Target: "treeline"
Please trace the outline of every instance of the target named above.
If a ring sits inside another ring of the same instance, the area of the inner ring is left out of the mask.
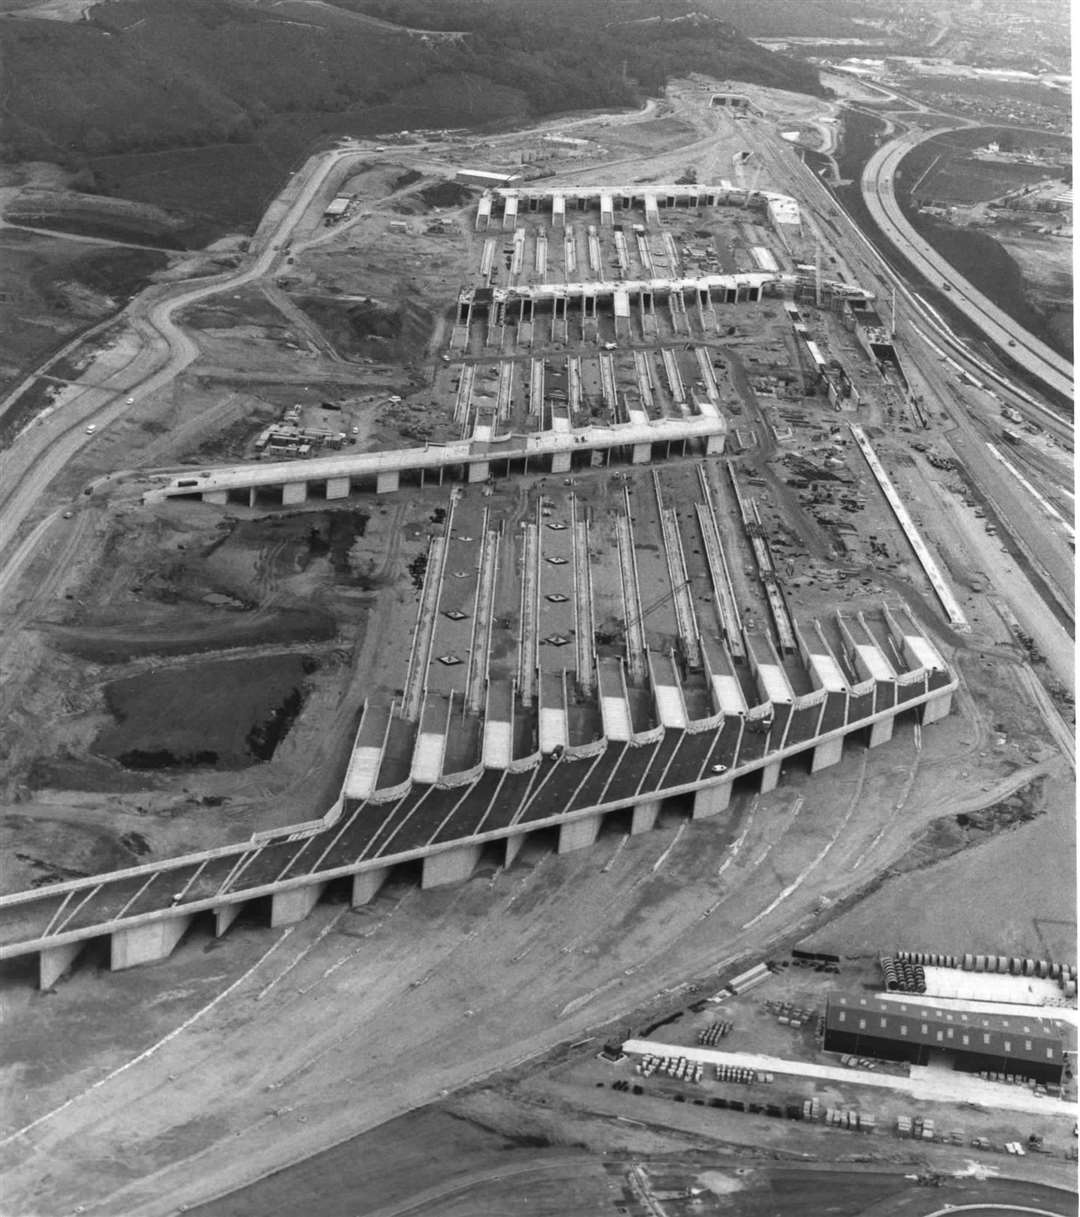
[[[0,157],[11,160],[48,159],[75,165],[102,155],[216,143],[257,141],[268,128],[293,123],[299,132],[362,131],[367,114],[385,130],[406,126],[474,125],[578,109],[637,105],[672,78],[696,72],[820,94],[817,71],[803,63],[763,51],[727,22],[703,10],[724,8],[723,0],[691,0],[698,12],[657,0],[345,0],[333,5],[294,1],[258,8],[226,0],[115,0],[92,7],[88,20],[74,23],[0,18],[0,55],[5,122],[0,130]],[[462,39],[424,38],[355,18],[360,13],[414,28],[463,31]]]

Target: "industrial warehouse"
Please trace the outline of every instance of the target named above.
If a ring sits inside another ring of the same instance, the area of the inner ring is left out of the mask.
[[[825,1049],[831,1051],[927,1065],[935,1055],[947,1057],[955,1069],[970,1073],[999,1073],[1060,1087],[1065,1061],[1063,1036],[1056,1024],[1033,1013],[1009,1016],[958,1011],[926,1005],[836,994],[829,997],[825,1019]]]

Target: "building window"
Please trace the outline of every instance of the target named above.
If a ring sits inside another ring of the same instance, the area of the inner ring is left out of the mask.
[[[942,1042],[943,1038],[943,1033],[940,1029],[936,1033],[936,1038],[938,1042]]]
[[[883,1016],[880,1020],[880,1026],[882,1029],[886,1029],[888,1025],[888,1020]]]
[[[970,1037],[967,1033],[962,1036],[962,1042],[964,1046],[968,1046],[970,1043]]]
[[[859,1021],[859,1030],[866,1030],[866,1019],[862,1017]]]
[[[984,1033],[983,1036],[984,1044],[989,1045],[991,1041],[991,1035],[988,1033]]]
[[[951,1040],[954,1038],[954,1031],[951,1027],[947,1029],[947,1038]]]
[[[928,1024],[924,1023],[921,1026],[921,1033],[924,1035],[928,1034]]]
[[[907,1024],[902,1024],[899,1029],[899,1033],[903,1036],[907,1036],[908,1032]]]
[[[1054,1057],[1054,1050],[1051,1046],[1046,1049],[1046,1054],[1047,1058],[1052,1060]]]
[[[1032,1041],[1029,1039],[1025,1041],[1025,1050],[1029,1052],[1033,1051],[1032,1050]]]
[[[840,1011],[837,1016],[840,1023],[846,1021],[846,1011]]]
[[[1011,1052],[1011,1041],[1005,1040],[1003,1046],[1006,1053]]]

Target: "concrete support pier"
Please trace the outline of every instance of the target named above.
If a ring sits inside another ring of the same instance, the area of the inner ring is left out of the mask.
[[[634,806],[632,812],[631,833],[635,835],[652,830],[656,823],[661,805],[661,800],[651,800]]]
[[[843,736],[836,737],[819,743],[813,750],[811,766],[811,772],[817,772],[840,762],[843,754]]]
[[[473,483],[486,481],[490,474],[490,469],[489,462],[484,461],[482,462],[473,462],[468,465],[468,482]]]
[[[558,853],[561,854],[590,846],[596,841],[602,817],[598,814],[584,817],[580,819],[562,823],[559,827]]]
[[[464,845],[455,848],[426,856],[423,860],[422,888],[427,889],[432,887],[462,882],[471,876],[479,860],[481,853],[481,845]]]
[[[326,484],[326,500],[345,498],[349,497],[350,490],[350,479],[347,477],[328,477]]]
[[[382,494],[397,491],[399,488],[400,474],[396,471],[378,472],[376,479],[376,493]]]
[[[203,502],[222,506],[227,505],[228,497],[228,493],[224,490],[218,491],[211,491],[204,493],[201,497]]]
[[[185,933],[192,920],[191,916],[178,916],[115,931],[111,935],[110,966],[112,970],[120,970],[167,958]]]
[[[894,719],[891,715],[873,723],[870,732],[869,747],[873,748],[890,741],[893,735]]]
[[[571,468],[571,452],[556,452],[552,454],[551,461],[551,472],[555,474],[560,474],[569,472]]]
[[[525,841],[527,834],[522,833],[505,839],[505,845],[504,870],[513,865]]]
[[[303,886],[274,893],[271,898],[271,928],[298,923],[306,918],[321,896],[325,884],[314,883]]]
[[[633,464],[642,464],[651,462],[651,443],[644,443],[642,444],[635,444],[632,449],[632,455],[631,459]]]
[[[952,695],[950,690],[943,695],[931,699],[924,703],[921,716],[921,724],[927,725],[937,721],[946,716],[950,713]]]
[[[287,483],[282,486],[282,505],[299,504],[306,502],[307,498],[307,482],[303,482]]]
[[[39,988],[43,990],[50,989],[71,966],[85,944],[82,941],[44,949],[39,952]]]
[[[214,931],[215,937],[221,937],[231,926],[238,916],[244,905],[241,901],[214,907],[215,926]]]
[[[781,766],[781,760],[778,758],[765,764],[761,771],[761,782],[760,789],[761,793],[767,793],[776,788],[779,782]]]
[[[353,876],[352,892],[350,903],[353,908],[359,907],[368,903],[375,897],[385,881],[388,872],[387,868],[379,868],[358,873]]]
[[[695,820],[709,817],[727,809],[730,803],[732,786],[730,781],[702,788],[695,792],[692,816]]]

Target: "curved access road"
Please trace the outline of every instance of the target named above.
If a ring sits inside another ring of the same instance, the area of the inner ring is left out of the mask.
[[[84,430],[89,421],[103,427],[125,414],[137,399],[166,385],[198,356],[198,346],[172,319],[178,311],[212,296],[263,277],[270,271],[282,248],[340,161],[364,156],[364,150],[350,147],[316,155],[296,174],[268,212],[253,240],[246,264],[234,272],[182,285],[172,284],[142,292],[109,324],[128,323],[122,341],[128,356],[122,364],[96,376],[92,363],[77,393],[65,402],[63,408],[24,432],[0,459],[0,553],[16,537],[18,530],[49,483],[91,438]],[[0,568],[0,591],[6,582],[4,568]]]
[[[959,128],[954,125],[926,131],[914,130],[880,147],[865,165],[861,180],[861,192],[872,217],[883,233],[928,280],[937,285],[950,284],[949,298],[987,338],[1014,362],[1062,397],[1071,400],[1073,389],[1073,365],[1023,328],[1012,318],[958,274],[955,268],[918,233],[903,214],[895,194],[894,177],[903,157],[917,145]]]

